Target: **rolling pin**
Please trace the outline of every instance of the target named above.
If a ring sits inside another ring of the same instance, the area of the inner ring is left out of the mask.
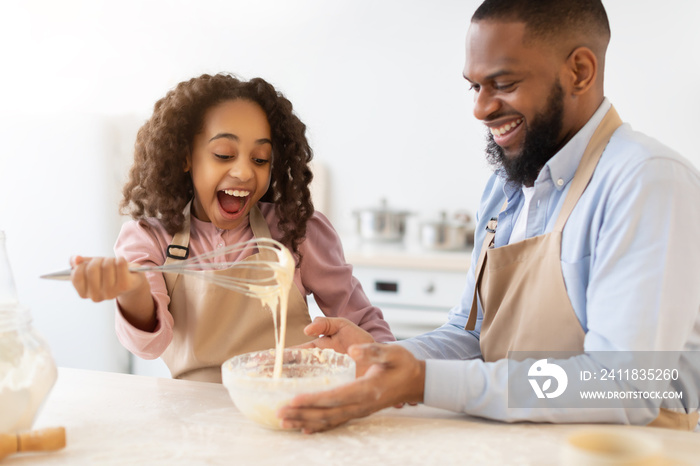
[[[17,434],[0,434],[0,460],[11,454],[19,452],[40,451],[52,451],[64,448],[66,444],[65,427],[56,427],[54,428],[49,428]]]

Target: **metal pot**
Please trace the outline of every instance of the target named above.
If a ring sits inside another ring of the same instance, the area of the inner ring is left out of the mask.
[[[381,207],[356,210],[352,213],[357,217],[357,232],[360,238],[364,240],[376,241],[395,242],[402,241],[404,237],[406,229],[406,219],[410,212],[388,209],[386,200],[381,199]]]
[[[420,243],[422,247],[432,250],[464,250],[473,245],[474,228],[471,222],[471,216],[465,213],[457,214],[454,221],[448,221],[446,212],[441,212],[441,220],[430,222],[422,222],[420,225]]]

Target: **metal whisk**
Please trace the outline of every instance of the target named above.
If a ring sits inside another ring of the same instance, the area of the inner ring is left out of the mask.
[[[247,241],[238,243],[219,249],[173,263],[159,266],[137,266],[128,268],[132,272],[138,272],[157,271],[190,275],[251,297],[265,297],[278,292],[280,284],[275,278],[278,273],[293,274],[295,265],[293,257],[287,248],[278,241],[268,238],[254,238]],[[261,254],[263,260],[244,260],[229,262],[210,262],[212,259],[234,253],[243,251],[250,248],[256,248]],[[209,272],[229,268],[270,271],[263,278],[232,277]],[[43,275],[39,278],[61,280],[70,280],[71,269]],[[272,260],[265,260],[266,255]]]

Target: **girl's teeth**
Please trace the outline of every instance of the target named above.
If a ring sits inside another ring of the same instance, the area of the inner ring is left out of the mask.
[[[225,191],[224,189],[224,193],[231,196],[240,197],[245,197],[249,195],[250,193],[249,191],[239,190],[226,189]]]

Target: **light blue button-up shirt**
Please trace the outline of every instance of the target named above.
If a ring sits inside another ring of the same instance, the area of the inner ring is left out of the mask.
[[[574,209],[562,233],[561,265],[566,288],[575,313],[585,333],[584,354],[557,362],[570,374],[601,368],[603,363],[595,358],[596,351],[678,351],[685,400],[647,400],[643,407],[611,409],[559,407],[553,399],[550,407],[508,407],[508,361],[485,363],[481,358],[479,334],[483,313],[480,305],[475,331],[464,331],[471,305],[475,283],[474,272],[489,218],[498,217],[495,248],[508,244],[515,221],[523,206],[522,187],[508,184],[496,173],[488,180],[479,208],[471,267],[460,303],[450,311],[448,323],[434,331],[399,343],[421,359],[426,359],[425,404],[436,407],[504,421],[587,422],[645,424],[657,417],[659,406],[692,411],[698,409],[700,393],[700,367],[698,354],[690,351],[700,351],[700,173],[686,160],[669,148],[623,124],[614,134],[604,152],[589,185]],[[611,105],[606,98],[591,119],[542,169],[537,179],[527,218],[526,237],[541,235],[552,230],[583,153],[593,133]],[[619,388],[630,388],[629,381],[618,381]],[[500,212],[507,198],[508,208]],[[655,388],[668,388],[665,382]]]

